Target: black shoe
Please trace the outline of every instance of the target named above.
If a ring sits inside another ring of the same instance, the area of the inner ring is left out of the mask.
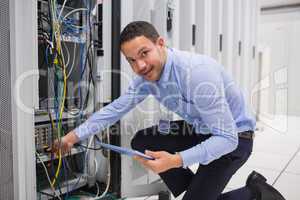
[[[259,200],[285,200],[285,198],[273,187],[266,182],[266,178],[260,174],[254,171],[248,176],[246,186],[250,188],[251,190],[255,192],[256,198],[254,199]]]

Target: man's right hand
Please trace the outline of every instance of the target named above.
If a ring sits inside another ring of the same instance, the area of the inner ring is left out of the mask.
[[[79,140],[78,136],[76,135],[74,131],[72,131],[68,133],[68,134],[64,136],[59,140],[58,139],[54,141],[54,144],[52,146],[51,151],[58,154],[60,148],[63,156],[66,153],[70,152],[74,144],[78,142]]]

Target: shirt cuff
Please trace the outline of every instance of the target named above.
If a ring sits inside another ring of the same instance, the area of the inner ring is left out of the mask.
[[[200,156],[200,154],[199,150],[194,147],[191,148],[184,151],[179,152],[180,155],[182,159],[183,163],[183,168],[187,168],[187,167],[196,163],[199,162],[201,154]]]
[[[91,123],[85,122],[75,129],[74,130],[76,135],[79,139],[81,141],[88,138],[89,136],[94,135],[102,131],[103,129],[103,128],[100,124],[96,123]]]

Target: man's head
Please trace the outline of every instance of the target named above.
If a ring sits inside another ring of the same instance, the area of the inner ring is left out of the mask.
[[[137,21],[129,24],[124,28],[121,34],[120,39],[121,50],[131,66],[134,72],[139,75],[150,81],[155,81],[159,80],[164,65],[166,60],[165,42],[163,38],[159,36],[159,35],[155,28],[150,23],[142,21]]]

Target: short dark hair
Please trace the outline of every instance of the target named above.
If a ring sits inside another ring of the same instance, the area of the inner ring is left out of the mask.
[[[156,42],[159,37],[159,35],[157,31],[154,26],[150,23],[145,21],[136,21],[129,23],[123,30],[120,35],[120,45],[133,39],[136,37],[140,36],[144,36],[149,39],[153,42]]]

